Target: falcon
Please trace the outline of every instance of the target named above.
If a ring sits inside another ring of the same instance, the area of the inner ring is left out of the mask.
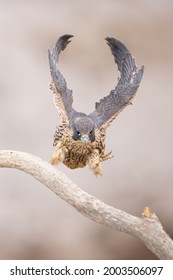
[[[65,49],[73,35],[66,34],[60,37],[59,37],[53,49],[48,51],[49,66],[52,79],[50,86],[50,88],[53,92],[54,102],[59,112],[61,119],[59,126],[57,126],[54,137],[54,144],[55,149],[50,162],[54,165],[61,162],[71,169],[80,168],[87,166],[93,171],[95,175],[102,175],[102,171],[101,162],[112,158],[111,152],[105,154],[105,147],[106,129],[124,108],[131,103],[136,93],[142,78],[144,70],[144,65],[138,70],[134,59],[125,45],[118,40],[110,37],[105,38],[106,41],[111,51],[120,74],[116,87],[105,97],[95,104],[95,110],[88,115],[84,113],[76,111],[72,106],[73,102],[73,97],[72,90],[68,89],[66,81],[60,72],[57,66],[60,52]]]

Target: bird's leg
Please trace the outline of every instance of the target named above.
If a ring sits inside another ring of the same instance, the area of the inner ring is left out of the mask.
[[[104,151],[103,151],[100,156],[101,161],[105,161],[110,159],[114,157],[110,154],[112,154],[112,151],[108,152],[110,153],[104,154]]]
[[[51,164],[54,165],[60,163],[58,162],[63,162],[64,159],[67,152],[67,148],[60,142],[59,141],[55,148],[55,150],[50,161]]]
[[[89,167],[91,168],[95,175],[100,175],[101,177],[102,173],[102,170],[100,162],[100,157],[99,150],[97,149],[95,149],[90,156],[88,162]]]

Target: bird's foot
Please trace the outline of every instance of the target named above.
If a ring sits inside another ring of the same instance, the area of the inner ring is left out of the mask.
[[[102,170],[100,162],[94,167],[96,168],[92,168],[93,171],[96,176],[99,176],[97,175],[102,176],[103,173]]]
[[[66,155],[68,151],[67,148],[66,149],[63,145],[62,147],[60,147],[57,149],[55,149],[55,152],[54,152],[50,161],[51,164],[54,165],[58,164],[59,162],[63,162]]]
[[[100,157],[101,161],[105,161],[110,159],[114,157],[110,154],[112,154],[112,151],[110,151],[110,152],[106,154],[102,153]]]
[[[88,161],[88,164],[89,166],[96,176],[99,175],[101,176],[102,174],[102,170],[101,166],[100,161],[99,151],[97,149],[95,150],[94,151],[90,157]]]
[[[51,160],[50,158],[50,163],[53,165],[55,165],[59,163],[60,161],[59,155],[58,157],[56,153],[55,152],[52,156]]]

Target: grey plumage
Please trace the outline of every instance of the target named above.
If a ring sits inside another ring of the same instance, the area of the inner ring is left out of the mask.
[[[124,44],[116,39],[107,37],[106,39],[107,43],[111,49],[115,61],[121,74],[117,85],[114,90],[111,91],[109,95],[100,100],[100,102],[97,102],[95,106],[95,111],[89,115],[91,117],[96,120],[97,126],[99,127],[103,126],[107,127],[111,122],[119,113],[121,111],[128,105],[133,98],[139,86],[144,70],[144,66],[143,65],[138,72],[136,67],[135,60],[131,55],[129,51]]]
[[[60,72],[57,68],[57,65],[59,57],[60,52],[64,50],[69,42],[71,41],[69,39],[74,36],[70,35],[66,34],[66,35],[59,37],[54,47],[51,52],[48,49],[48,54],[50,71],[53,81],[55,87],[60,96],[59,97],[55,91],[55,95],[54,93],[55,102],[56,106],[57,106],[61,113],[66,113],[69,120],[70,120],[75,111],[72,107],[73,99],[72,92],[73,91],[67,88],[67,84],[64,78]],[[63,103],[59,107],[59,101]],[[58,99],[63,99],[61,100]]]

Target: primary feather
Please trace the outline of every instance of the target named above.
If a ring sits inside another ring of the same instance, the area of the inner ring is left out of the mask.
[[[74,112],[74,110],[72,107],[73,99],[72,90],[68,89],[66,81],[60,72],[57,68],[57,65],[59,57],[60,52],[64,50],[69,42],[71,41],[69,39],[73,37],[73,35],[69,35],[68,34],[61,36],[57,41],[54,48],[53,47],[52,51],[48,50],[48,54],[50,71],[52,78],[51,88],[53,91],[54,97],[54,101],[57,108],[67,121],[68,121],[71,116]]]
[[[129,104],[134,97],[141,81],[144,69],[144,65],[138,71],[135,62],[126,46],[117,39],[107,37],[106,40],[109,46],[114,57],[116,63],[120,72],[120,77],[118,81],[117,85],[114,90],[111,91],[109,95],[105,97],[95,104],[95,111],[89,115],[96,120],[98,128],[104,126],[106,129],[119,113],[121,111]]]

